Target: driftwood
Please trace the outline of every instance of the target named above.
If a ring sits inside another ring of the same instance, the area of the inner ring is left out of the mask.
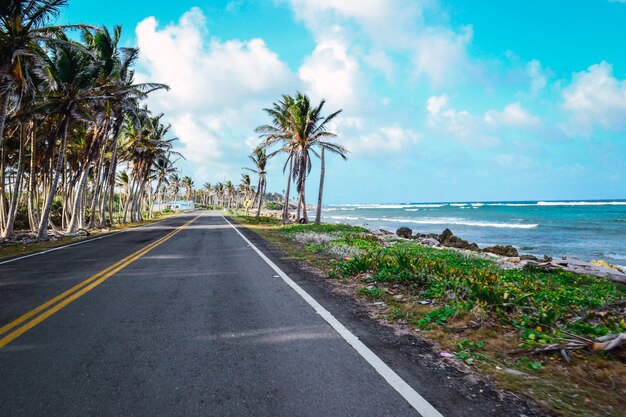
[[[598,351],[611,351],[620,348],[626,347],[626,333],[608,335],[594,339],[587,338],[560,330],[560,332],[567,334],[570,338],[563,338],[563,342],[529,349],[520,349],[510,352],[512,354],[526,354],[530,355],[550,353],[558,351],[567,362],[569,362],[569,351],[584,349],[592,349]]]

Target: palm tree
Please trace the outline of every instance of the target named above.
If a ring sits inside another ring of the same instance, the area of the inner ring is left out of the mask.
[[[259,218],[263,202],[263,198],[266,187],[266,166],[268,157],[265,149],[261,147],[258,147],[253,150],[251,155],[248,157],[254,165],[254,168],[243,168],[255,173],[258,175],[257,191],[255,197],[254,204],[257,205],[257,211],[256,216]]]
[[[295,156],[295,152],[292,128],[289,118],[290,109],[294,104],[294,100],[291,96],[283,95],[280,101],[273,103],[272,108],[265,108],[264,111],[270,116],[271,124],[262,125],[256,128],[255,132],[260,133],[263,140],[263,147],[269,147],[275,144],[281,144],[281,148],[267,156],[269,157],[273,156],[280,152],[287,153],[288,157],[283,167],[284,173],[288,164],[289,168],[287,174],[287,184],[283,204],[282,220],[283,224],[289,223],[289,211],[290,189],[293,176],[293,164]]]
[[[12,95],[16,95],[18,103],[21,96],[29,86],[27,80],[28,66],[33,64],[41,65],[46,55],[41,44],[49,44],[58,41],[57,35],[64,29],[71,26],[47,26],[49,21],[59,15],[62,8],[67,5],[67,0],[4,0],[0,15],[0,147],[3,142],[5,124],[9,108],[9,102]]]
[[[214,190],[216,195],[217,201],[217,205],[223,208],[224,208],[225,204],[224,203],[224,184],[220,182],[221,183],[217,183],[214,187]]]
[[[45,100],[36,110],[51,115],[59,116],[60,121],[57,133],[62,138],[58,149],[53,178],[46,198],[37,232],[38,238],[45,238],[48,232],[49,218],[53,200],[56,194],[59,180],[63,167],[70,130],[74,122],[88,122],[93,120],[89,106],[91,102],[98,99],[97,90],[92,82],[92,74],[91,58],[87,53],[68,45],[70,41],[63,35],[58,36],[63,42],[55,46],[45,68],[49,91]],[[75,203],[73,212],[75,213],[77,207]]]
[[[181,179],[179,175],[176,173],[172,173],[174,174],[171,174],[169,179],[170,185],[173,195],[173,197],[174,201],[178,200],[178,195],[181,185]]]
[[[194,182],[191,177],[187,176],[186,176],[182,178],[181,184],[185,189],[185,200],[191,200],[193,196],[191,195],[193,194]]]
[[[321,149],[320,154],[321,163],[320,161],[320,181],[319,186],[318,201],[316,209],[316,213],[315,224],[321,224],[321,219],[322,201],[324,184],[325,172],[325,150],[327,149],[331,152],[339,155],[343,160],[347,159],[348,150],[336,144],[330,142],[326,140],[318,139],[318,145]],[[335,133],[327,136],[336,137]]]
[[[162,192],[164,188],[170,185],[169,177],[177,172],[177,169],[174,165],[174,163],[171,158],[171,154],[169,152],[167,155],[160,157],[154,162],[152,170],[152,179],[157,181],[157,184],[155,188],[156,192],[156,198],[158,198],[159,210],[162,210],[162,204],[163,196]]]
[[[209,205],[209,201],[211,194],[212,190],[212,186],[210,183],[206,182],[203,185],[204,204],[207,205]]]
[[[225,197],[227,200],[227,206],[229,209],[232,208],[233,203],[234,187],[231,181],[229,180],[225,182],[224,187],[224,191]]]

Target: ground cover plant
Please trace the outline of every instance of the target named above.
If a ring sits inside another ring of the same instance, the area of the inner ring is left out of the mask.
[[[529,396],[557,414],[571,416],[622,415],[626,389],[626,363],[623,347],[612,351],[602,351],[602,336],[626,332],[626,286],[603,279],[560,271],[549,272],[538,269],[502,269],[495,262],[452,250],[433,248],[390,236],[378,236],[360,227],[333,224],[280,226],[276,224],[239,218],[244,223],[295,259],[317,266],[337,285],[349,290],[368,307],[373,317],[390,324],[409,328],[419,336],[434,341],[442,358],[481,373],[494,381],[497,386]]]

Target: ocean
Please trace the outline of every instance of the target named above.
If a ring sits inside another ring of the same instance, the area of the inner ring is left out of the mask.
[[[480,247],[509,244],[517,248],[521,253],[539,256],[548,255],[554,257],[568,255],[584,260],[600,259],[619,266],[626,266],[626,200],[595,201],[544,201],[421,203],[332,205],[323,208],[323,221],[331,223],[337,222],[393,231],[402,226],[411,227],[414,232],[429,233],[440,233],[447,227],[456,235],[471,242],[477,243]]]

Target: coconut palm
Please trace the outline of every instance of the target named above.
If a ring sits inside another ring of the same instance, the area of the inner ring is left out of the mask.
[[[263,198],[266,187],[266,166],[268,158],[267,154],[264,148],[258,147],[253,150],[251,155],[248,157],[254,165],[254,168],[243,168],[255,173],[258,175],[257,191],[255,196],[254,203],[257,207],[257,211],[256,216],[259,218],[263,202]]]
[[[194,185],[194,181],[188,176],[184,176],[181,181],[181,185],[185,188],[185,194],[184,196],[185,200],[191,200],[192,198],[193,191]]]
[[[320,152],[320,179],[317,205],[316,212],[315,224],[320,224],[321,222],[322,201],[324,184],[325,174],[325,149],[340,156],[343,160],[347,159],[348,150],[341,146],[328,141],[327,139],[318,139],[317,144],[321,149]],[[327,136],[327,138],[336,136],[334,133]]]
[[[283,95],[280,101],[273,103],[272,108],[266,108],[263,110],[267,113],[271,120],[270,124],[261,125],[255,129],[255,132],[260,133],[263,143],[262,147],[270,147],[276,144],[280,144],[281,148],[267,156],[270,157],[282,152],[286,153],[288,156],[283,168],[283,172],[287,171],[287,184],[283,204],[282,220],[283,224],[289,223],[289,209],[290,191],[293,174],[293,164],[295,157],[295,150],[291,125],[289,118],[290,109],[294,104],[294,100],[291,96]]]
[[[174,201],[178,200],[178,195],[181,185],[181,180],[180,176],[176,173],[172,173],[169,178],[170,186],[173,196]]]
[[[53,43],[59,40],[57,36],[63,29],[71,26],[48,26],[49,21],[58,16],[62,8],[67,5],[67,0],[3,0],[0,16],[0,146],[3,141],[5,124],[8,113],[11,96],[16,97],[18,102],[25,90],[29,87],[27,77],[30,65],[41,65],[46,54],[42,46],[48,43]]]

